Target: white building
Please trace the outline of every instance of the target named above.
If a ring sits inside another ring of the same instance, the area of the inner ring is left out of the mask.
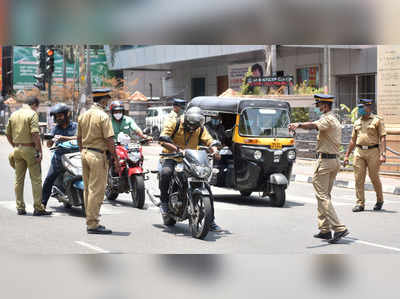
[[[245,64],[250,66],[255,63],[264,64],[265,56],[264,45],[156,45],[152,46],[124,46],[114,54],[114,64],[111,64],[111,55],[110,50],[106,49],[110,70],[123,70],[123,76],[131,90],[139,90],[147,96],[177,96],[189,99],[201,95],[218,95],[234,84],[232,80],[232,69],[237,65]],[[295,85],[305,80],[316,87],[330,86],[329,91],[337,96],[338,102],[354,107],[356,103],[356,99],[362,97],[375,98],[376,90],[377,52],[376,46],[353,46],[295,45],[277,45],[274,62],[275,72],[283,71],[284,75],[293,75]]]

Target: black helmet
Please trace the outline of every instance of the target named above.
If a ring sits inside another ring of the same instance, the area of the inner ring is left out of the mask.
[[[55,116],[57,114],[62,113],[66,114],[71,111],[70,110],[69,106],[66,106],[68,105],[61,103],[59,103],[50,108],[50,114],[51,116]]]
[[[202,113],[201,109],[198,107],[193,107],[188,109],[185,113],[184,118],[184,128],[188,130],[193,131],[200,127],[203,127],[205,122],[205,118]]]
[[[110,105],[110,112],[112,113],[118,111],[124,111],[124,106],[121,101],[112,101]]]

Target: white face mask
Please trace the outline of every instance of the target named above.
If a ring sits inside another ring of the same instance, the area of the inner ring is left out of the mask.
[[[123,114],[121,113],[117,113],[113,114],[113,115],[116,120],[120,120],[123,116]]]

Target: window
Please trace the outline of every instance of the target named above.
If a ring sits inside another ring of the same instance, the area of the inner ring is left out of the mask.
[[[297,78],[297,84],[301,84],[305,81],[306,81],[306,85],[311,87],[318,88],[320,87],[320,71],[318,66],[313,66],[309,67],[299,68],[296,70]]]

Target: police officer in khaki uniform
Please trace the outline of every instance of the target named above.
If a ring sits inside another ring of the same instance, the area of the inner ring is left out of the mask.
[[[78,122],[78,132],[77,137],[78,143],[81,153],[83,171],[84,191],[84,201],[86,213],[87,231],[90,234],[111,234],[112,231],[99,224],[99,213],[104,198],[108,168],[108,164],[106,152],[109,151],[113,159],[115,168],[119,173],[120,167],[119,162],[116,155],[114,145],[114,134],[111,121],[108,115],[104,110],[107,106],[111,98],[109,89],[100,89],[93,91],[93,99],[94,103],[91,108],[79,117]]]
[[[185,109],[186,101],[182,99],[176,98],[175,98],[173,102],[173,109],[168,116],[166,122],[168,122],[171,118],[175,119],[183,114]]]
[[[217,146],[220,143],[212,138],[204,126],[205,119],[201,112],[201,109],[197,107],[191,107],[184,115],[179,118],[170,118],[168,119],[160,136],[159,141],[163,148],[163,153],[172,153],[187,149],[197,149],[200,143],[210,147],[214,154],[216,159],[219,161],[220,157]],[[164,159],[162,163],[162,167],[160,175],[160,185],[161,203],[160,208],[164,221],[166,216],[168,213],[168,189],[172,175],[176,165],[176,159]],[[212,231],[218,232],[223,230],[215,223],[215,218],[213,215],[213,220],[210,229]],[[212,210],[214,215],[214,204],[212,199]]]
[[[47,212],[41,202],[42,194],[41,163],[42,157],[42,150],[39,133],[38,116],[37,111],[39,107],[39,100],[36,98],[29,98],[21,108],[12,114],[7,124],[6,133],[8,141],[14,149],[11,161],[13,161],[16,175],[15,184],[15,188],[17,211],[18,215],[26,215],[25,205],[23,195],[26,170],[29,169],[29,172],[31,180],[34,203],[34,209],[33,216],[51,215],[51,212]]]
[[[358,113],[359,117],[354,124],[351,142],[345,156],[344,165],[348,165],[349,161],[349,156],[355,147],[354,162],[354,170],[356,185],[356,191],[357,203],[352,212],[357,212],[364,211],[365,199],[364,186],[367,168],[369,176],[376,192],[377,201],[374,207],[375,211],[381,210],[384,201],[383,196],[382,185],[379,176],[380,165],[386,162],[386,132],[383,119],[376,115],[372,114],[372,105],[374,101],[370,99],[361,99],[358,108]]]
[[[318,158],[312,181],[315,191],[316,197],[318,201],[318,224],[320,232],[313,237],[317,238],[326,239],[330,243],[336,243],[343,237],[349,234],[347,229],[339,220],[331,201],[331,192],[335,178],[340,169],[339,154],[339,149],[341,142],[341,125],[331,110],[333,104],[334,96],[322,94],[318,94],[314,96],[316,103],[316,112],[321,115],[320,119],[314,122],[298,123],[289,124],[289,129],[294,131],[298,128],[310,130],[315,129],[319,131],[317,139],[317,152]],[[332,238],[331,230],[335,231]]]

